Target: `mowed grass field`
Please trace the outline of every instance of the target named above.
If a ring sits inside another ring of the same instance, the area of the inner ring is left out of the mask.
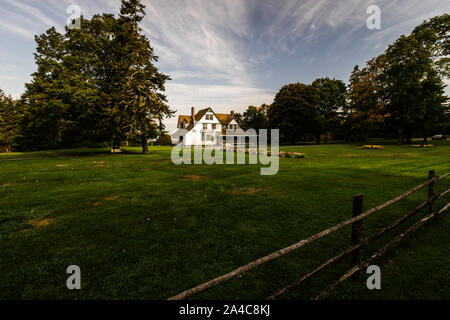
[[[281,159],[279,173],[274,176],[260,176],[260,165],[173,165],[170,158],[171,148],[153,147],[148,155],[139,154],[139,149],[128,148],[126,154],[111,155],[105,150],[84,149],[0,155],[0,299],[165,299],[296,242],[351,217],[352,195],[364,193],[366,209],[380,204],[425,181],[429,170],[434,169],[439,176],[450,171],[450,142],[437,142],[435,148],[416,149],[409,146],[386,145],[386,150],[359,150],[356,145],[330,145],[281,148],[285,151],[305,152],[306,159]],[[359,280],[350,280],[333,292],[329,299],[450,299],[450,212],[446,212],[408,238],[378,262],[382,272],[382,291],[369,291],[365,286],[366,276]],[[264,299],[350,246],[350,226],[303,249],[266,264],[233,280],[192,298],[194,299]],[[405,200],[364,220],[363,233],[367,236],[389,224],[426,199],[425,189]],[[336,279],[350,267],[348,258],[322,275],[287,294],[283,299],[308,299]],[[69,291],[66,286],[66,270],[69,265],[81,266],[82,290]],[[424,216],[424,211],[406,224],[363,250],[367,258],[394,235]],[[450,178],[437,184],[436,190],[441,191],[450,187]],[[448,196],[435,205],[441,207],[450,200]]]

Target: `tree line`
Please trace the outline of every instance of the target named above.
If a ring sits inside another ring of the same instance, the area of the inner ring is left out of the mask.
[[[314,140],[318,143],[323,139],[328,140],[365,141],[371,137],[388,138],[397,138],[399,143],[411,143],[412,137],[423,137],[425,141],[431,133],[450,133],[450,111],[448,100],[444,93],[445,86],[443,79],[450,77],[450,15],[446,14],[432,18],[416,27],[410,35],[400,37],[379,56],[370,60],[362,69],[356,66],[351,74],[348,86],[341,80],[326,78],[317,79],[310,84],[297,83],[285,85],[276,95],[273,104],[259,107],[251,106],[242,114],[236,116],[243,129],[280,128],[281,137],[285,142],[292,143],[302,140]]]
[[[138,0],[123,0],[119,14],[98,14],[89,19],[81,18],[79,29],[66,28],[64,33],[59,33],[54,27],[34,38],[37,44],[35,58],[37,68],[20,99],[15,100],[0,91],[0,149],[5,151],[67,148],[85,146],[111,146],[117,150],[125,141],[142,145],[142,152],[148,152],[148,140],[157,138],[167,144],[170,140],[164,132],[163,119],[174,114],[166,102],[165,83],[171,78],[157,70],[155,64],[158,60],[147,37],[141,33],[140,24],[145,15],[145,6]],[[244,129],[280,128],[282,141],[294,143],[300,140],[312,140],[318,143],[322,140],[364,141],[371,137],[397,138],[400,143],[410,143],[413,136],[426,138],[433,133],[450,133],[450,114],[448,100],[444,93],[444,79],[450,77],[450,14],[445,14],[433,18],[416,27],[410,35],[400,37],[379,56],[368,61],[364,67],[355,66],[347,85],[341,80],[326,78],[317,79],[310,84],[297,83],[285,85],[276,95],[272,105],[251,106],[242,114],[236,114],[236,119]]]
[[[24,150],[66,148],[84,146],[110,145],[118,150],[124,141],[142,144],[143,153],[148,151],[148,141],[164,134],[163,118],[172,116],[173,112],[167,104],[167,99],[164,93],[166,81],[170,80],[169,76],[159,72],[155,65],[158,59],[147,37],[143,35],[139,25],[145,15],[145,6],[138,0],[123,0],[118,17],[112,14],[98,14],[89,19],[80,18],[80,29],[65,27],[65,33],[60,33],[53,27],[35,38],[37,46],[35,56],[37,69],[21,98],[15,101],[1,92],[0,99],[0,144],[4,150],[20,149]]]

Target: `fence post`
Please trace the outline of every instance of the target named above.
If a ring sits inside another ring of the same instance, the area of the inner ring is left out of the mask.
[[[430,200],[434,195],[434,182],[433,182],[429,184],[428,189],[428,200]],[[434,170],[430,170],[429,173],[429,179],[431,179],[435,177],[435,172]],[[428,213],[432,213],[433,211],[433,203],[431,202],[428,206]]]
[[[361,220],[352,224],[352,229],[351,233],[352,239],[352,247],[360,243],[362,239],[362,225],[363,221]],[[351,216],[356,217],[363,213],[363,194],[358,194],[353,197],[353,212]],[[351,267],[361,264],[361,248],[353,252],[351,259]]]

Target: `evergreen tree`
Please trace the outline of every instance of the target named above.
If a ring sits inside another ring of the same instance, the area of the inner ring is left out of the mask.
[[[37,44],[35,59],[38,68],[36,72],[32,74],[33,78],[32,82],[26,85],[26,91],[23,96],[23,100],[26,106],[24,117],[23,139],[20,143],[32,149],[53,148],[57,148],[61,142],[61,134],[64,123],[63,117],[64,111],[67,106],[63,100],[64,93],[61,90],[64,73],[61,62],[65,54],[64,43],[64,37],[53,27],[43,34],[34,38]]]
[[[6,96],[0,88],[0,150],[7,153],[12,151],[16,144],[16,140],[19,134],[20,127],[19,127],[22,115],[19,108],[19,103],[13,100],[10,96]]]
[[[139,26],[145,15],[145,6],[138,0],[123,0],[120,12],[120,17],[119,21],[120,29],[117,39],[121,49],[120,52],[123,57],[120,61],[120,66],[117,68],[123,72],[123,79],[126,80],[121,87],[121,104],[128,112],[130,119],[129,135],[134,136],[138,136],[142,145],[142,152],[147,154],[148,150],[147,140],[151,138],[156,138],[158,133],[155,130],[155,124],[158,123],[160,132],[165,131],[161,120],[166,116],[170,117],[173,113],[166,104],[167,100],[163,93],[165,90],[165,82],[171,78],[159,72],[155,65],[158,59],[153,50],[147,37],[142,34]]]

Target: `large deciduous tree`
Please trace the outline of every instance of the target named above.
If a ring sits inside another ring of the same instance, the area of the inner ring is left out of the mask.
[[[317,79],[311,84],[318,92],[320,100],[318,105],[319,111],[319,115],[315,132],[316,138],[316,142],[320,144],[320,136],[322,133],[334,131],[336,127],[340,124],[340,113],[346,109],[346,103],[347,89],[345,84],[343,81],[326,77]]]
[[[138,0],[123,0],[119,17],[109,14],[95,15],[89,20],[81,18],[81,29],[67,29],[64,35],[51,28],[44,34],[36,38],[37,45],[36,61],[38,68],[23,98],[27,105],[27,138],[24,143],[29,146],[44,147],[77,146],[81,143],[111,141],[113,149],[118,149],[124,140],[141,140],[143,152],[148,152],[147,139],[156,137],[158,130],[163,130],[162,119],[173,114],[166,102],[165,82],[171,78],[159,72],[155,65],[158,59],[153,50],[147,37],[143,35],[139,26],[145,14],[145,6]]]
[[[413,35],[408,36],[401,36],[393,45],[389,46],[384,55],[385,63],[380,78],[383,85],[381,89],[381,95],[386,104],[388,111],[392,116],[389,118],[389,122],[398,130],[398,135],[399,143],[411,143],[411,138],[418,128],[422,128],[425,134],[428,132],[431,126],[435,121],[437,115],[442,113],[443,103],[445,100],[442,81],[438,75],[433,63],[431,46],[422,42]]]
[[[361,69],[356,65],[350,77],[348,95],[348,104],[346,112],[348,116],[347,120],[350,127],[353,139],[360,140],[367,140],[372,133],[383,124],[391,116],[386,107],[385,103],[380,94],[382,87],[379,77],[383,67],[383,56],[370,60],[365,68]]]
[[[238,118],[240,126],[245,130],[252,129],[258,130],[261,129],[268,129],[268,122],[267,113],[270,106],[264,104],[259,107],[253,106],[249,106],[242,116],[238,115],[238,116],[234,118]]]
[[[320,99],[317,89],[310,85],[296,83],[284,86],[276,95],[273,103],[268,110],[268,115],[270,127],[279,129],[283,138],[290,141],[294,144],[301,137],[311,133],[316,134],[320,125],[320,115],[318,107]]]
[[[443,15],[434,17],[415,28],[412,34],[416,39],[424,45],[430,47],[433,61],[435,64],[436,70],[442,75],[446,77],[450,77],[450,14],[443,14]]]

